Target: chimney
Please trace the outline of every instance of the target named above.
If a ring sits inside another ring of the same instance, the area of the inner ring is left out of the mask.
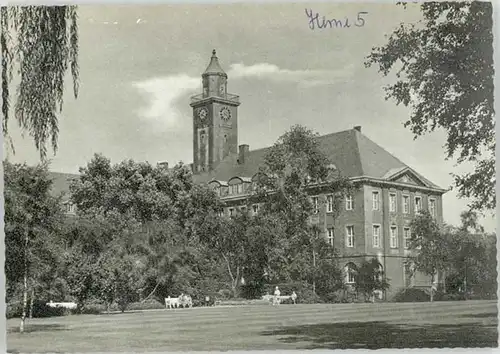
[[[361,133],[361,131],[362,127],[358,125],[359,126],[355,126],[354,129]]]
[[[239,145],[239,150],[238,163],[240,164],[244,164],[246,159],[247,156],[248,158],[249,150],[249,145],[245,144],[241,144],[243,145]]]
[[[156,164],[160,167],[162,167],[168,169],[168,162],[164,161],[165,162],[159,162]]]

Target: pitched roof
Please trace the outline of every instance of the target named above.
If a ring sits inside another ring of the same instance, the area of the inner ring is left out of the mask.
[[[320,148],[328,157],[332,163],[336,166],[343,176],[348,177],[370,177],[380,179],[386,179],[389,172],[396,173],[405,169],[409,169],[426,182],[435,188],[440,188],[418,174],[397,158],[364,135],[357,129],[348,130],[329,134],[318,137]],[[251,177],[258,172],[260,166],[263,165],[265,156],[270,148],[265,148],[256,150],[249,151],[244,164],[237,163],[238,155],[231,155],[227,157],[217,166],[215,170],[207,173],[193,175],[195,182],[200,183],[208,182],[213,179],[227,181],[233,177],[237,176],[242,177]]]

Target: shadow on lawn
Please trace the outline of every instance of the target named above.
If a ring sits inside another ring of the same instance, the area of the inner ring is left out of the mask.
[[[489,313],[471,314],[465,314],[460,316],[460,317],[471,318],[496,318],[498,317],[498,313],[496,312],[491,312],[493,313]]]
[[[29,324],[29,323],[25,325],[25,333],[39,332],[60,331],[65,331],[70,329],[68,327],[58,324]],[[20,331],[18,326],[7,329],[7,333],[19,333]]]
[[[301,349],[368,349],[391,348],[424,348],[467,347],[498,347],[498,335],[497,326],[484,326],[478,323],[419,326],[392,324],[380,321],[366,322],[331,323],[283,327],[269,331],[262,332],[261,335],[268,336],[284,336],[278,340],[287,343],[306,342]]]

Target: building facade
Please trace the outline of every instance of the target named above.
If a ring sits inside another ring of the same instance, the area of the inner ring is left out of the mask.
[[[427,209],[440,225],[443,221],[442,196],[446,191],[431,182],[364,135],[360,126],[356,126],[352,129],[318,137],[321,149],[327,155],[333,166],[339,173],[362,186],[354,195],[346,197],[339,216],[333,217],[333,197],[323,194],[310,196],[316,210],[311,221],[318,225],[324,237],[339,253],[345,268],[346,281],[351,284],[355,281],[353,271],[363,259],[376,257],[392,287],[386,293],[388,299],[404,287],[429,287],[431,283],[430,277],[413,272],[404,265],[409,253],[408,245],[411,233],[410,222],[420,210]],[[214,49],[208,67],[202,75],[203,92],[191,98],[193,113],[193,172],[196,183],[206,183],[213,187],[226,205],[224,212],[226,216],[234,215],[241,208],[246,208],[246,201],[259,175],[259,167],[263,164],[268,148],[251,151],[248,144],[238,145],[238,116],[239,96],[227,93],[228,77],[221,67]],[[258,212],[259,205],[252,205],[250,213]],[[434,281],[440,283],[439,275]]]

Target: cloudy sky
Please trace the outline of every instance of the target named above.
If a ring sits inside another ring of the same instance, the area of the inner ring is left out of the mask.
[[[239,95],[242,103],[239,109],[239,143],[247,143],[253,149],[271,145],[292,124],[303,124],[321,134],[349,129],[360,124],[364,134],[438,185],[447,188],[452,182],[451,172],[464,172],[466,167],[456,167],[454,161],[444,161],[445,134],[437,132],[414,141],[412,135],[403,125],[409,114],[408,110],[384,99],[383,85],[390,83],[390,78],[382,78],[375,68],[366,69],[363,64],[372,47],[384,44],[387,35],[402,22],[415,22],[421,18],[416,7],[405,10],[392,4],[280,4],[243,4],[221,5],[81,6],[79,10],[80,46],[80,94],[77,101],[68,93],[60,122],[59,150],[52,159],[51,170],[74,173],[91,159],[94,153],[102,153],[116,162],[128,158],[152,162],[167,161],[172,165],[181,160],[188,163],[192,160],[192,119],[189,97],[201,92],[201,74],[208,64],[212,49],[216,49],[221,64],[229,76],[228,91]],[[348,19],[353,24],[359,12],[364,12],[365,26],[311,31],[305,11],[305,7],[328,18]],[[36,163],[38,156],[29,137],[23,139],[13,123],[11,128],[16,149],[16,156],[9,155],[11,161]],[[459,222],[459,213],[466,207],[467,201],[458,199],[452,190],[445,195],[444,215],[447,222],[455,224]],[[488,230],[493,230],[495,222],[489,215],[485,221]]]

